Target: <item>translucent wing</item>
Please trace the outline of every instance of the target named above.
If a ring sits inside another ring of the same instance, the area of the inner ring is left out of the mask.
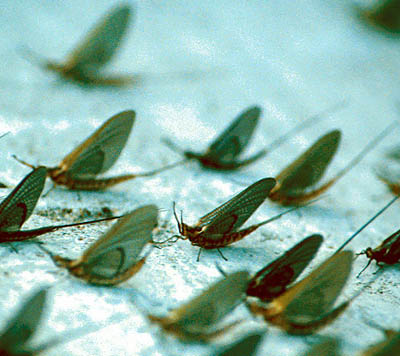
[[[107,278],[111,278],[119,273],[123,273],[128,270],[138,262],[140,254],[143,248],[151,239],[151,232],[157,225],[158,208],[153,205],[148,205],[137,209],[119,220],[111,229],[91,246],[87,250],[82,257],[83,262],[82,267],[90,274]]]
[[[323,136],[291,164],[280,173],[276,178],[280,185],[279,190],[280,194],[286,193],[289,195],[300,193],[305,189],[317,183],[322,177],[336,152],[340,142],[341,134],[340,130],[334,130]]]
[[[89,178],[106,171],[113,165],[118,158],[127,141],[136,116],[135,112],[128,110],[115,115],[108,120],[88,138],[68,155],[66,156],[60,164],[60,167],[67,170],[68,175],[73,178]]]
[[[339,350],[339,344],[338,340],[331,338],[328,339],[318,344],[313,346],[308,350],[304,353],[300,355],[302,356],[338,356],[340,355]]]
[[[220,320],[239,303],[245,292],[247,285],[249,276],[247,272],[236,272],[228,276],[215,284],[198,296],[193,299],[188,303],[174,310],[171,314],[171,318],[177,321],[174,323],[181,329],[189,333],[193,333],[205,331],[213,324]]]
[[[30,217],[35,207],[44,187],[47,171],[46,167],[38,167],[25,177],[18,185],[3,201],[0,205],[0,231],[18,231],[26,220]]]
[[[89,33],[82,42],[71,54],[68,58],[65,67],[70,70],[74,70],[82,72],[93,72],[97,71],[110,60],[119,46],[123,37],[126,32],[131,14],[131,8],[125,4],[114,9],[103,18]]]
[[[218,353],[217,356],[251,356],[255,354],[256,349],[258,345],[261,341],[263,337],[264,333],[255,333],[247,336],[241,340],[235,343],[227,349],[222,352]]]
[[[236,230],[241,227],[254,212],[265,200],[268,196],[270,192],[275,185],[275,179],[271,178],[265,178],[256,182],[222,205],[200,219],[197,225],[201,227],[207,226],[207,234],[222,234]]]
[[[204,156],[208,157],[211,161],[229,162],[234,161],[237,156],[246,148],[252,136],[258,121],[261,114],[261,108],[255,106],[249,108],[233,121],[231,125],[219,136],[215,140],[209,147]]]
[[[307,277],[295,285],[279,297],[272,301],[272,307],[281,310],[285,318],[293,322],[299,322],[306,323],[314,320],[329,312],[343,288],[351,271],[353,255],[350,251],[343,251],[338,254],[331,257],[316,269]]]
[[[380,343],[369,348],[362,353],[361,356],[390,356],[399,355],[400,353],[400,333],[398,332],[397,332],[386,340]]]
[[[306,238],[286,252],[273,262],[258,272],[251,280],[248,287],[247,292],[248,295],[257,297],[263,300],[270,300],[279,296],[285,291],[287,286],[293,283],[314,257],[323,241],[323,236],[316,234]]]
[[[7,327],[0,337],[0,348],[3,349],[12,351],[23,350],[24,344],[31,338],[39,324],[42,316],[42,313],[46,298],[47,290],[42,289],[30,297],[22,306],[13,318],[7,323]]]

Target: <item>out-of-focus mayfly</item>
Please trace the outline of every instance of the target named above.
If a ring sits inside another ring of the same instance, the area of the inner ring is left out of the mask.
[[[337,339],[331,338],[327,338],[327,339],[309,348],[308,350],[301,354],[301,356],[340,356],[339,349],[339,343]]]
[[[187,160],[196,159],[204,168],[218,170],[235,170],[241,168],[250,164],[261,158],[266,154],[277,148],[282,144],[292,135],[306,128],[319,119],[324,115],[329,114],[343,107],[347,102],[341,102],[323,113],[316,115],[301,123],[274,141],[269,145],[248,158],[239,160],[239,157],[248,145],[251,139],[258,122],[261,115],[261,108],[257,106],[253,106],[247,109],[243,112],[212,142],[204,153],[198,153],[190,151],[185,151],[179,148],[167,138],[163,140],[170,148],[181,153]]]
[[[389,33],[398,35],[400,32],[400,0],[381,0],[376,2],[371,9],[362,9],[358,7],[356,9],[360,15],[361,19],[378,29],[383,30]]]
[[[331,179],[320,187],[310,191],[305,191],[309,188],[315,185],[322,177],[324,173],[335,154],[339,145],[341,134],[340,130],[334,130],[326,134],[320,138],[307,150],[292,163],[276,176],[277,184],[269,196],[270,199],[282,205],[294,205],[301,204],[323,193],[352,168],[363,159],[366,154],[370,151],[392,131],[394,127],[398,125],[398,122],[393,122],[375,138],[365,146],[361,152]]]
[[[342,290],[347,280],[351,270],[353,255],[350,251],[342,251],[327,260],[312,272],[304,279],[291,287],[283,294],[273,300],[268,306],[264,306],[254,303],[250,303],[250,310],[257,315],[262,315],[266,321],[281,328],[288,333],[304,335],[313,333],[327,325],[336,319],[348,306],[351,300],[345,302],[333,309],[332,308],[335,302]]]
[[[266,332],[257,332],[249,335],[234,343],[233,345],[229,346],[222,351],[216,354],[216,356],[252,356],[256,354],[257,345],[258,346],[262,340]]]
[[[114,219],[119,217],[111,217],[85,222],[60,225],[52,226],[48,226],[30,230],[20,230],[25,221],[29,218],[32,213],[43,190],[46,177],[46,167],[38,167],[25,177],[14,189],[0,204],[0,242],[5,242],[22,241],[63,228],[94,223]]]
[[[145,245],[151,241],[152,230],[158,225],[158,211],[156,206],[152,205],[148,205],[137,209],[121,218],[118,222],[113,225],[109,231],[102,236],[86,250],[81,257],[75,260],[64,258],[60,256],[55,256],[42,246],[39,247],[50,255],[56,265],[67,269],[71,274],[92,284],[101,285],[116,285],[128,279],[138,272],[145,262],[146,257],[139,257]]]
[[[383,243],[374,249],[368,248],[360,254],[366,254],[369,259],[370,259],[367,265],[359,274],[360,275],[370,264],[372,260],[376,260],[379,266],[379,263],[394,264],[399,262],[400,256],[400,230],[393,234],[383,241]],[[363,230],[385,211],[394,203],[396,202],[399,197],[398,195],[392,199],[382,208],[376,213],[364,224],[343,243],[337,250],[334,254],[337,254],[349,243]]]
[[[265,302],[270,301],[284,293],[289,285],[293,283],[314,257],[323,241],[323,236],[315,234],[304,239],[271,263],[258,272],[250,281],[247,290],[247,295],[259,298],[260,299]]]
[[[196,225],[192,226],[183,223],[183,217],[179,220],[174,207],[174,213],[180,235],[172,236],[178,239],[188,240],[195,246],[199,246],[200,248],[197,260],[199,259],[201,248],[208,249],[218,249],[222,257],[224,258],[219,248],[229,245],[242,239],[260,227],[279,218],[295,209],[290,209],[267,220],[262,222],[240,230],[241,227],[264,201],[275,184],[274,178],[264,178],[253,184],[223,204],[204,216],[200,218]]]
[[[144,173],[122,175],[109,178],[102,178],[96,179],[97,175],[104,173],[112,167],[118,158],[127,141],[133,125],[136,115],[134,111],[128,110],[115,115],[109,119],[89,137],[64,158],[58,166],[53,168],[47,168],[47,174],[56,185],[63,185],[70,189],[77,190],[102,190],[122,182],[139,177],[151,176],[165,170],[173,167],[174,165],[165,166],[157,170]],[[20,162],[32,168],[35,168],[31,165],[14,157]]]
[[[400,332],[391,330],[383,330],[385,334],[386,338],[385,340],[378,343],[370,347],[362,352],[360,356],[392,356],[400,354]]]
[[[104,86],[122,86],[130,84],[135,81],[135,77],[128,75],[105,75],[101,73],[101,69],[111,60],[120,45],[129,25],[132,9],[127,5],[121,5],[111,10],[105,17],[101,19],[82,41],[68,56],[64,63],[58,63],[47,60],[39,59],[40,65],[46,69],[57,73],[64,78],[82,84]],[[24,51],[37,62],[38,56],[30,51]]]
[[[0,354],[7,356],[31,356],[45,350],[49,345],[44,345],[39,347],[33,348],[28,345],[30,340],[35,332],[42,318],[43,308],[45,304],[47,291],[43,288],[31,296],[20,308],[12,319],[8,321],[6,330],[0,333]]]
[[[249,276],[247,272],[242,271],[231,274],[213,285],[201,294],[182,306],[173,310],[165,317],[159,317],[152,315],[147,315],[149,320],[160,325],[164,331],[171,333],[182,339],[187,340],[206,341],[223,333],[240,323],[237,321],[216,330],[214,326],[232,310],[237,305],[241,302],[246,290]]]

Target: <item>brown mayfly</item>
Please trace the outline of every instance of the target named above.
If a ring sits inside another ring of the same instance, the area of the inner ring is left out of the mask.
[[[131,8],[127,5],[121,5],[114,8],[103,17],[68,56],[64,63],[58,63],[40,58],[29,49],[24,48],[24,54],[38,62],[41,67],[59,74],[63,78],[79,84],[99,86],[123,86],[131,84],[137,80],[136,76],[128,75],[106,75],[101,73],[101,69],[110,61],[120,46],[123,38],[126,33],[132,14]]]
[[[104,173],[112,167],[118,158],[128,139],[137,114],[132,109],[118,113],[109,119],[89,137],[64,158],[57,167],[47,168],[47,174],[56,185],[62,185],[73,190],[102,190],[134,178],[151,176],[170,168],[174,167],[176,164],[169,165],[156,170],[144,173],[119,175],[119,176],[108,178],[97,178],[97,175]],[[33,166],[13,156],[21,163],[33,168]]]
[[[363,148],[363,150],[332,178],[321,186],[309,191],[306,190],[312,187],[320,181],[333,158],[338,148],[342,133],[338,130],[331,131],[321,137],[308,149],[276,176],[277,184],[268,198],[277,203],[284,205],[296,205],[301,204],[320,195],[328,189],[363,159],[366,154],[376,147],[376,145],[392,132],[394,127],[398,125],[398,122],[393,122]]]
[[[30,230],[21,230],[22,226],[31,215],[43,190],[47,171],[45,167],[38,167],[26,176],[0,204],[0,242],[7,242],[22,241],[63,228],[90,224],[119,218],[119,216],[100,219],[84,222],[50,226],[42,227]]]

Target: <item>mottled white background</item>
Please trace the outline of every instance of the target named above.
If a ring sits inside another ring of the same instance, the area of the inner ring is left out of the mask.
[[[295,137],[261,161],[238,173],[224,174],[204,171],[194,162],[154,177],[131,181],[105,192],[79,193],[56,189],[40,202],[25,228],[92,218],[105,206],[121,214],[144,204],[155,203],[162,209],[160,220],[175,232],[175,224],[171,217],[172,199],[184,213],[185,220],[191,223],[242,189],[232,179],[251,182],[266,176],[274,176],[299,153],[329,129],[340,128],[343,133],[341,147],[326,176],[330,176],[343,166],[381,129],[399,116],[396,104],[400,87],[400,42],[367,28],[354,15],[354,3],[350,1],[141,1],[135,4],[135,18],[123,47],[109,68],[113,71],[144,74],[142,84],[126,89],[87,89],[64,83],[21,58],[17,49],[25,44],[45,57],[61,60],[114,1],[2,1],[0,15],[0,132],[11,131],[0,143],[0,180],[12,186],[30,171],[10,158],[13,153],[35,164],[55,165],[74,147],[110,116],[122,110],[137,110],[137,120],[127,146],[110,174],[150,170],[180,158],[159,142],[161,136],[173,137],[180,146],[200,150],[242,110],[253,104],[263,106],[264,114],[249,151],[256,151],[301,121],[345,99],[349,106]],[[228,343],[252,330],[264,328],[264,322],[251,317],[243,306],[235,310],[229,320],[244,318],[249,320],[211,346],[185,345],[171,338],[162,339],[159,329],[146,321],[142,312],[146,310],[161,314],[196,295],[220,277],[214,263],[219,261],[227,272],[243,269],[255,272],[309,234],[318,232],[324,235],[325,242],[313,264],[318,264],[389,199],[391,195],[373,173],[373,169],[383,158],[383,151],[397,143],[397,131],[329,191],[329,196],[315,205],[261,228],[250,236],[223,251],[229,261],[223,262],[215,251],[203,252],[200,264],[196,262],[197,249],[185,241],[154,251],[139,274],[117,288],[105,289],[84,285],[57,268],[32,243],[15,243],[18,255],[7,245],[0,246],[0,327],[4,327],[18,304],[39,286],[53,285],[42,325],[34,341],[39,343],[74,328],[104,327],[99,330],[48,350],[45,355],[93,356],[152,355],[213,355],[216,346]],[[366,325],[366,319],[397,330],[400,325],[399,306],[399,269],[395,267],[386,270],[351,306],[341,318],[319,334],[340,337],[344,352],[350,355],[383,338],[380,332]],[[41,237],[48,248],[67,257],[76,257],[106,229],[104,225],[62,231]],[[350,247],[358,252],[368,246],[375,246],[399,228],[398,203],[359,236]],[[271,327],[258,355],[297,355],[318,337],[290,337]],[[341,298],[351,297],[373,278],[374,265],[357,280],[356,275],[366,262],[364,256],[356,259],[353,274]],[[282,211],[279,206],[266,202],[249,222],[261,221]],[[153,299],[151,305],[137,290]],[[163,240],[172,234],[167,232],[157,237]]]

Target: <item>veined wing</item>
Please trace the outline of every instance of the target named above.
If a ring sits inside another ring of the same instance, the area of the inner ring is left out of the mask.
[[[63,159],[59,166],[66,170],[68,175],[75,178],[79,178],[92,177],[108,170],[115,162],[118,158],[127,141],[135,119],[136,115],[134,111],[128,110],[115,115],[108,120],[88,138]]]
[[[154,205],[148,205],[137,209],[129,214],[125,216],[112,226],[110,230],[86,250],[82,258],[85,267],[93,274],[100,276],[113,276],[117,273],[124,272],[133,266],[138,262],[138,258],[143,248],[151,239],[152,230],[157,226],[158,208]]]
[[[301,191],[317,183],[322,177],[336,152],[340,142],[341,134],[340,130],[334,130],[323,136],[317,141],[306,151],[276,177],[277,182],[280,184],[279,191],[296,194],[296,191]]]
[[[235,119],[229,127],[225,129],[223,133],[215,139],[206,152],[205,155],[214,161],[229,162],[233,161],[247,146],[252,136],[258,121],[261,114],[261,109],[255,105],[243,112],[239,117]]]
[[[29,218],[32,213],[43,190],[47,173],[47,169],[44,167],[39,167],[35,169],[23,179],[3,201],[0,205],[0,231],[15,231],[19,230],[25,221]]]
[[[281,296],[272,301],[272,308],[279,310],[285,315],[285,319],[293,321],[306,323],[317,319],[330,311],[332,307],[343,288],[351,271],[353,255],[351,251],[343,251],[338,254],[333,256],[327,260],[304,279],[296,284]]]
[[[323,241],[323,236],[316,234],[306,238],[297,244],[277,259],[258,272],[251,280],[248,287],[247,292],[248,295],[257,297],[263,300],[269,300],[278,296],[283,293],[290,284],[294,282],[311,261],[314,257]]]
[[[275,179],[271,178],[265,178],[258,181],[250,186],[228,201],[201,218],[197,225],[201,227],[207,227],[206,232],[212,234],[223,234],[231,231],[235,231],[243,225],[254,212],[265,200],[275,185]]]

